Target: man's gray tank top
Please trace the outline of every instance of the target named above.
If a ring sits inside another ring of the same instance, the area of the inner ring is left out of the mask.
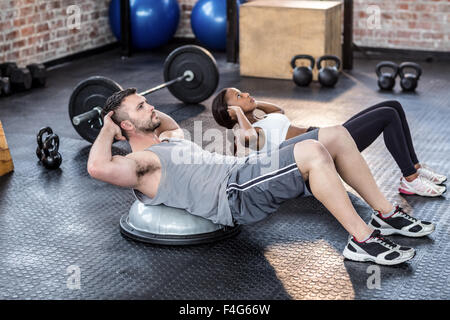
[[[191,214],[203,217],[217,224],[233,226],[233,221],[226,193],[226,189],[231,169],[238,163],[238,158],[231,156],[226,156],[204,150],[200,146],[188,140],[171,138],[164,142],[154,145],[146,149],[155,153],[161,161],[161,178],[157,193],[153,199],[134,189],[133,190],[135,197],[144,204],[153,205],[163,204],[170,207],[185,209]]]

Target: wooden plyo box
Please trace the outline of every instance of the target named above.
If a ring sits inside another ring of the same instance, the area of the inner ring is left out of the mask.
[[[290,64],[292,57],[298,54],[310,54],[316,59],[320,56],[327,54],[333,54],[342,59],[341,34],[341,1],[304,1],[260,0],[246,3],[240,6],[239,13],[239,46],[240,72],[241,76],[248,76],[281,79],[292,79],[293,70]],[[306,65],[310,63],[300,59],[296,65]],[[317,79],[317,73],[315,68],[313,79]]]
[[[5,174],[14,170],[14,168],[11,156],[9,150],[8,146],[4,132],[1,121],[0,122],[0,176],[4,175]]]

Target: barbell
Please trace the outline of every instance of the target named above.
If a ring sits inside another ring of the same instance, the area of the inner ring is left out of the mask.
[[[166,59],[164,65],[164,83],[139,93],[144,96],[167,87],[172,95],[183,102],[192,104],[199,103],[207,99],[214,93],[217,88],[219,80],[219,74],[216,62],[211,53],[202,47],[194,45],[186,45],[178,48],[171,52]],[[102,126],[103,108],[102,108],[109,96],[118,91],[122,90],[122,87],[115,81],[102,76],[94,76],[80,82],[75,88],[69,100],[69,116],[75,129],[81,137],[90,142],[94,142],[99,133]]]

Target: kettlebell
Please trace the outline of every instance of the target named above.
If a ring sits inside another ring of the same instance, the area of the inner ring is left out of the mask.
[[[422,73],[422,69],[421,68],[417,63],[409,62],[404,62],[399,65],[398,73],[401,79],[400,84],[403,90],[404,91],[408,91],[410,92],[415,90],[418,84],[418,80],[419,80]],[[415,70],[415,74],[411,73],[404,73],[404,68],[410,68]]]
[[[44,127],[40,129],[37,135],[37,141],[36,156],[38,157],[39,161],[41,161],[43,156],[43,145],[44,141],[43,136],[45,134],[50,135],[54,133],[50,127]]]
[[[293,57],[291,61],[291,65],[293,69],[293,81],[299,86],[307,86],[311,83],[312,79],[312,69],[314,68],[315,62],[313,57],[309,55],[297,55]],[[310,61],[310,65],[308,66],[296,66],[296,61],[300,59],[306,59]]]
[[[43,155],[42,162],[45,168],[50,169],[57,169],[61,165],[62,159],[62,158],[59,152],[58,153],[59,147],[59,137],[55,134],[50,134],[45,140],[43,146]]]
[[[376,70],[375,70],[378,78],[378,82],[377,82],[380,89],[385,90],[392,90],[395,85],[395,79],[398,73],[399,69],[398,65],[396,63],[389,61],[382,61],[376,65]],[[392,69],[393,73],[387,72],[381,72],[382,68],[387,68]]]
[[[339,75],[339,70],[341,62],[338,56],[332,55],[324,55],[317,60],[317,67],[319,71],[318,79],[322,86],[329,87],[333,87],[337,83]],[[331,60],[335,62],[335,65],[331,66],[322,67],[321,62]]]

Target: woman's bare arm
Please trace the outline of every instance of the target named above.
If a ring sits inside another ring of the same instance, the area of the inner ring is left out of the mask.
[[[261,101],[257,101],[257,109],[261,110],[267,114],[272,113],[279,113],[283,114],[285,113],[283,109],[280,107],[274,104],[267,102]]]
[[[238,123],[239,127],[233,130],[234,135],[238,138],[238,140],[241,144],[246,146],[249,145],[256,144],[258,137],[258,133],[252,125],[244,113],[242,109],[238,106],[229,106],[228,108],[232,110],[236,116]]]

